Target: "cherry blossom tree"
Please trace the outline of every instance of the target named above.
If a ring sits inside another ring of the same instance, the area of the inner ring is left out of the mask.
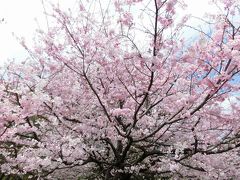
[[[177,179],[182,178],[199,179],[236,179],[240,177],[240,140],[239,105],[233,101],[227,109],[221,104],[232,96],[239,93],[240,43],[239,1],[235,0],[227,1],[223,0],[213,1],[221,10],[219,14],[211,15],[206,20],[211,28],[211,32],[205,32],[194,27],[199,33],[198,39],[189,44],[181,34],[188,31],[186,23],[189,17],[178,18],[177,10],[185,6],[184,1],[174,0],[116,0],[103,3],[95,0],[79,2],[77,11],[63,10],[57,5],[52,5],[52,12],[48,14],[49,26],[47,31],[37,30],[34,47],[27,46],[23,38],[19,40],[30,56],[21,63],[11,63],[2,70],[0,84],[0,156],[1,172],[34,179],[75,179],[79,178],[94,179]]]

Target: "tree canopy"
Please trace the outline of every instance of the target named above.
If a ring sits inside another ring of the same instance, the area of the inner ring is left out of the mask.
[[[115,0],[107,2],[91,0],[78,3],[77,10],[61,10],[58,5],[52,5],[52,11],[47,14],[49,21],[48,30],[37,30],[34,46],[30,48],[22,38],[20,43],[29,52],[29,57],[21,63],[11,63],[3,69],[0,84],[0,166],[3,173],[22,176],[27,174],[29,179],[75,179],[79,178],[94,179],[152,179],[156,178],[175,179],[183,178],[200,179],[236,179],[240,177],[240,158],[239,154],[240,138],[239,106],[237,102],[231,102],[227,109],[221,103],[239,93],[240,43],[239,0],[217,0],[213,1],[220,8],[219,12],[203,20],[212,28],[210,33],[192,26],[199,34],[198,39],[190,43],[181,34],[188,31],[189,25],[185,25],[189,17],[178,18],[177,10],[185,6],[183,1],[177,0]]]

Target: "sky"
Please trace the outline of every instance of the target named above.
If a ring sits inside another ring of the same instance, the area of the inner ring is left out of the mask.
[[[7,62],[13,59],[21,59],[25,57],[26,53],[24,49],[17,43],[16,37],[24,37],[27,41],[31,41],[34,36],[35,29],[39,27],[44,28],[46,27],[46,19],[44,14],[44,10],[42,2],[46,4],[45,0],[0,0],[0,20],[4,18],[4,22],[0,22],[0,66]],[[183,13],[189,14],[189,13],[193,15],[198,17],[202,17],[205,12],[212,12],[212,7],[208,5],[208,0],[187,0],[185,1],[188,5],[188,9]],[[62,1],[59,3],[65,7],[70,7],[70,8],[76,4],[78,0],[50,0],[56,2]],[[196,21],[191,23],[190,25],[200,23]]]

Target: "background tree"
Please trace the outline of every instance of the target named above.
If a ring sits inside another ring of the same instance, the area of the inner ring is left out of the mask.
[[[231,103],[231,108],[226,110],[221,103],[239,91],[238,79],[239,69],[239,46],[240,40],[238,16],[238,1],[222,1],[222,11],[209,20],[212,29],[211,33],[201,31],[198,41],[188,44],[180,34],[186,30],[184,25],[188,17],[176,21],[176,11],[179,6],[183,7],[185,3],[175,0],[115,0],[105,4],[100,1],[79,2],[78,11],[62,11],[57,5],[53,5],[53,10],[49,17],[49,31],[38,30],[35,46],[30,49],[22,39],[22,44],[29,53],[29,58],[20,64],[12,63],[3,71],[0,88],[0,135],[1,171],[11,174],[27,174],[28,178],[65,179],[74,179],[78,177],[90,179],[140,179],[169,178],[199,178],[206,179],[217,178],[222,179],[239,177],[239,139],[240,135],[239,108],[236,103]]]

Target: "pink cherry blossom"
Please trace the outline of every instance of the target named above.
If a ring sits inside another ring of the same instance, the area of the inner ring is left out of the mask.
[[[178,5],[185,2],[174,0],[119,0],[109,1],[109,7],[99,6],[99,1],[89,0],[77,5],[77,12],[63,10],[53,3],[53,8],[49,12],[51,19],[48,30],[37,30],[36,42],[31,47],[22,39],[18,40],[29,53],[29,57],[21,63],[10,63],[1,69],[0,86],[0,163],[1,173],[19,178],[40,179],[176,179],[240,179],[239,151],[240,143],[239,102],[240,34],[237,19],[239,14],[237,1],[213,0],[222,10],[218,13],[203,20],[211,22],[211,33],[198,30],[199,36],[190,43],[181,34],[188,33],[185,24],[190,17],[185,17],[179,22],[177,17]],[[92,11],[93,3],[96,9]]]

